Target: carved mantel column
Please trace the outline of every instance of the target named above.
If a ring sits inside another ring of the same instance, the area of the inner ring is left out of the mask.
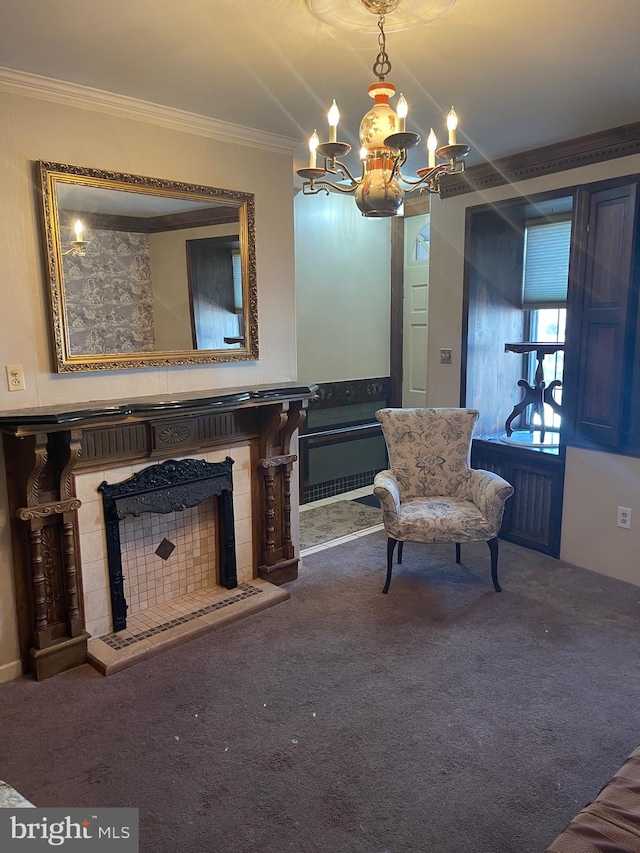
[[[292,534],[291,475],[297,456],[289,451],[293,434],[302,424],[306,416],[307,400],[293,403],[284,403],[280,409],[271,413],[261,433],[260,448],[261,454],[257,464],[262,477],[262,498],[261,503],[264,508],[263,535],[263,550],[264,562],[258,567],[259,576],[273,583],[280,584],[297,579],[299,558],[295,556]]]
[[[79,582],[76,561],[77,510],[81,504],[71,491],[71,473],[81,454],[81,431],[59,434],[57,443],[45,432],[37,432],[32,440],[32,463],[27,475],[25,488],[26,506],[17,507],[16,516],[25,525],[29,542],[29,552],[24,581],[27,588],[24,600],[31,603],[33,624],[28,649],[29,667],[38,680],[85,661],[88,635],[84,630],[79,599]],[[66,454],[67,458],[59,482],[55,481],[55,472]],[[13,471],[8,463],[10,477]]]

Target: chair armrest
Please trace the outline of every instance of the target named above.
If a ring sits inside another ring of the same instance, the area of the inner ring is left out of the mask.
[[[485,518],[491,522],[497,534],[501,526],[505,502],[514,492],[513,487],[505,480],[495,473],[478,469],[471,469],[471,476],[467,483],[468,497],[477,507]]]
[[[384,470],[376,474],[374,481],[374,493],[380,501],[382,508],[386,527],[388,521],[392,523],[396,521],[400,510],[400,497],[398,483],[391,470]]]

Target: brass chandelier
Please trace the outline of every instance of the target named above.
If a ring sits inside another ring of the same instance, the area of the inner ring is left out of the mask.
[[[458,120],[453,106],[447,117],[448,144],[439,147],[432,127],[427,141],[428,165],[417,170],[415,180],[405,177],[400,170],[407,160],[407,151],[422,142],[420,135],[406,130],[407,102],[401,93],[394,111],[388,101],[395,95],[396,87],[385,79],[392,69],[386,49],[385,15],[395,10],[401,0],[359,0],[368,11],[378,16],[378,53],[372,69],[378,80],[369,86],[369,96],[374,99],[374,105],[361,121],[359,131],[362,175],[357,179],[342,160],[351,150],[351,145],[337,140],[339,113],[335,100],[329,112],[329,141],[321,142],[315,130],[309,142],[309,166],[296,172],[304,181],[302,189],[305,195],[334,191],[354,194],[356,203],[363,216],[373,218],[394,216],[401,213],[405,195],[416,190],[440,194],[442,175],[461,174],[465,169],[464,159],[470,151],[470,146],[457,143],[456,134]],[[325,176],[337,176],[338,184]],[[318,166],[318,156],[323,159],[323,164]]]

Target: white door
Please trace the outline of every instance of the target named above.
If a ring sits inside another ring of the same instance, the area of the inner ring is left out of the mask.
[[[402,398],[404,407],[425,407],[427,398],[427,343],[429,278],[430,214],[422,214],[405,218],[404,245],[405,249],[404,266],[403,339],[403,391]]]

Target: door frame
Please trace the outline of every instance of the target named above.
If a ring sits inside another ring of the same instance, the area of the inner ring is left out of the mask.
[[[430,213],[430,196],[426,194],[405,202],[403,215],[392,219],[391,226],[390,308],[390,407],[402,407],[404,325],[403,323],[404,283],[404,219],[411,216]]]

